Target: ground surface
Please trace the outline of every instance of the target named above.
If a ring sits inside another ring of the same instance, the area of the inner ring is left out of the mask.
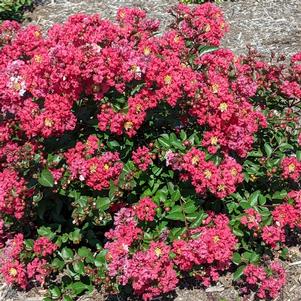
[[[231,29],[223,42],[223,46],[228,47],[238,54],[244,53],[246,44],[256,47],[260,52],[267,53],[274,51],[289,56],[294,53],[301,50],[301,0],[239,0],[223,2],[222,6]],[[135,6],[145,9],[151,17],[159,18],[162,24],[161,31],[170,23],[170,17],[167,12],[169,8],[176,4],[178,0],[57,0],[42,0],[37,8],[31,13],[26,14],[33,22],[39,24],[46,30],[54,23],[64,21],[68,16],[79,12],[90,13],[100,13],[103,17],[113,19],[117,8],[121,6]],[[188,288],[178,289],[173,300],[178,301],[241,301],[238,292],[231,285],[231,276],[223,278],[217,286],[206,290],[195,288]],[[301,285],[301,263],[293,265],[287,264],[288,278],[288,283],[285,289],[277,301],[301,301],[300,289]],[[40,301],[44,292],[35,290],[25,294],[20,293],[5,285],[0,286],[0,301]],[[96,293],[91,296],[83,296],[80,301],[101,301],[105,300],[101,294]],[[301,258],[300,250],[292,247],[290,251],[292,257],[291,261],[297,263]],[[124,298],[115,298],[115,301],[125,301]],[[166,298],[158,298],[157,300],[166,301]],[[248,300],[253,300],[252,295]]]
[[[290,55],[301,50],[301,0],[238,0],[236,1],[227,1],[221,4],[221,6],[230,25],[230,31],[223,42],[223,46],[228,47],[237,53],[241,53],[245,52],[245,45],[249,44],[255,47],[260,51],[266,53],[273,51]],[[49,28],[54,22],[62,22],[70,15],[80,12],[89,13],[100,13],[102,17],[113,19],[119,6],[135,6],[146,10],[151,17],[160,19],[162,24],[161,28],[162,30],[168,25],[170,18],[168,11],[172,6],[177,4],[179,0],[74,0],[36,0],[42,4],[36,8],[33,12],[28,14],[32,21],[41,25],[44,29]]]

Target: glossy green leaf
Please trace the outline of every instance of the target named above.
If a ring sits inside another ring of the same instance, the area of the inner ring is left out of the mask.
[[[44,169],[41,173],[38,179],[38,181],[42,186],[49,187],[53,187],[54,185],[54,179],[51,173],[48,169]]]

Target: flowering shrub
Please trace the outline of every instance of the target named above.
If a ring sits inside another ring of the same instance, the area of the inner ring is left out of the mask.
[[[0,105],[1,109],[0,140],[0,271],[5,281],[25,289],[35,285],[49,286],[48,300],[72,300],[87,291],[101,288],[110,293],[117,293],[126,287],[145,300],[173,291],[183,276],[192,276],[206,287],[217,281],[222,274],[231,270],[244,295],[254,290],[259,298],[275,298],[285,283],[285,274],[279,260],[285,256],[288,239],[300,230],[301,191],[298,183],[301,170],[300,134],[301,54],[293,55],[290,65],[266,63],[253,50],[245,57],[236,57],[230,50],[217,48],[227,28],[220,8],[209,3],[191,8],[181,4],[173,10],[174,21],[169,30],[162,35],[155,35],[159,26],[158,21],[147,19],[145,12],[138,9],[123,8],[118,11],[116,24],[96,16],[75,15],[62,24],[56,24],[45,34],[36,26],[20,27],[16,22],[4,22],[0,28]]]

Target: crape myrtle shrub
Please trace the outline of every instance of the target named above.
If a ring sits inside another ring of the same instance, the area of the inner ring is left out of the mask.
[[[253,51],[244,57],[235,57],[230,50],[217,48],[227,28],[222,13],[214,4],[207,3],[193,8],[181,4],[173,10],[174,21],[169,30],[160,36],[156,34],[160,23],[146,18],[145,11],[123,8],[118,11],[116,24],[96,16],[75,15],[62,24],[55,24],[45,36],[37,26],[22,28],[15,22],[4,22],[0,28],[1,169],[0,176],[0,272],[6,282],[25,289],[38,285],[50,287],[48,300],[62,299],[68,301],[94,288],[113,293],[126,289],[146,300],[174,290],[182,277],[194,277],[205,286],[215,283],[224,272],[233,271],[233,278],[243,295],[254,291],[257,297],[266,300],[276,298],[285,282],[285,273],[279,260],[287,255],[286,245],[297,243],[301,219],[301,192],[298,181],[301,173],[299,123],[301,53],[293,56],[290,64],[266,63]]]

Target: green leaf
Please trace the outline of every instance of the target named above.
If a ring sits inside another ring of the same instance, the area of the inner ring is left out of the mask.
[[[91,262],[95,259],[94,258],[93,255],[90,249],[86,247],[82,247],[78,249],[78,254],[80,257],[88,259],[89,260],[85,260]]]
[[[75,244],[81,243],[80,242],[82,238],[81,230],[79,229],[74,230],[73,232],[69,233],[69,239]]]
[[[196,211],[197,209],[197,208],[192,200],[190,201],[189,201],[186,203],[185,203],[183,207],[184,207],[184,212],[187,213],[192,213]]]
[[[48,169],[44,169],[41,173],[39,179],[38,177],[38,181],[42,186],[49,187],[53,187],[54,183],[54,180],[52,174]]]
[[[267,157],[270,157],[273,151],[271,147],[268,143],[265,143],[264,146],[265,152],[267,155]]]
[[[297,151],[296,154],[296,158],[299,160],[297,161],[301,161],[301,151]]]
[[[55,299],[59,299],[61,295],[61,291],[60,291],[59,287],[55,286],[49,289],[49,290],[52,298]]]
[[[283,190],[282,191],[278,191],[273,194],[272,199],[280,200],[284,199],[287,195],[287,191]]]
[[[246,266],[244,265],[241,266],[240,265],[234,273],[233,276],[233,280],[236,281],[243,275],[243,272]]]
[[[69,285],[68,284],[68,289],[71,289],[72,291],[76,296],[79,295],[90,287],[85,284],[81,282],[75,282],[73,283]]]
[[[107,250],[102,250],[96,257],[94,262],[96,267],[100,267],[104,265],[106,263],[106,259],[105,257],[107,253]]]
[[[199,213],[196,218],[190,226],[192,228],[196,228],[200,226],[205,218],[208,216],[205,212],[203,212],[203,211]]]
[[[176,228],[172,228],[172,230],[170,232],[169,237],[172,239],[170,240],[180,239],[180,236],[185,233],[186,229],[187,228],[181,227],[174,227]]]
[[[237,236],[239,237],[243,237],[244,235],[243,231],[242,231],[239,229],[233,229],[233,233]]]
[[[158,140],[159,144],[165,148],[169,149],[170,147],[170,145],[169,140],[167,140],[161,137],[159,137]]]
[[[74,255],[73,251],[69,248],[66,247],[62,249],[61,254],[62,258],[68,260],[68,259],[72,259]]]
[[[239,265],[241,262],[241,257],[239,253],[235,252],[233,255],[232,260],[236,265]]]
[[[107,146],[108,145],[110,149],[114,149],[120,147],[120,145],[117,141],[113,140],[115,141],[111,141],[107,142]]]
[[[98,197],[96,200],[96,208],[99,209],[103,210],[103,211],[107,210],[110,206],[110,198],[104,197]]]
[[[64,261],[57,258],[54,258],[51,264],[51,265],[54,269],[59,270],[63,269],[65,265]]]
[[[254,192],[250,195],[249,200],[251,207],[255,206],[257,203],[258,198],[260,194],[260,191],[258,190]]]
[[[55,233],[52,231],[50,227],[47,227],[44,226],[40,227],[37,231],[40,236],[45,236],[49,238],[51,240],[55,237]]]
[[[84,263],[79,261],[78,262],[74,262],[73,264],[73,268],[76,273],[82,275],[84,274]]]
[[[212,52],[217,50],[219,48],[215,46],[200,46],[198,49],[198,51],[200,55],[204,55],[204,54]]]
[[[185,217],[182,211],[182,210],[181,206],[175,206],[168,214],[166,217],[167,219],[179,221],[185,221]]]

